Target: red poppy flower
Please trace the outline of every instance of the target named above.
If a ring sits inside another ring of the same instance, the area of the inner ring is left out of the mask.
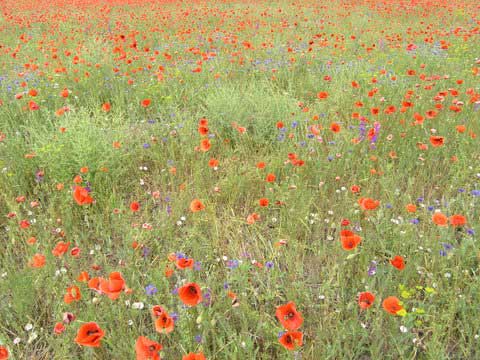
[[[190,205],[190,210],[193,212],[197,212],[205,209],[205,205],[199,200],[197,199],[193,199]]]
[[[430,143],[435,147],[439,147],[444,145],[444,137],[438,136],[431,136],[430,139]]]
[[[104,103],[102,106],[102,110],[105,112],[109,112],[111,109],[111,104],[109,103]]]
[[[159,317],[161,314],[165,313],[165,311],[162,306],[158,305],[154,305],[151,310],[152,314],[155,318]]]
[[[80,345],[90,347],[100,347],[101,343],[100,342],[104,335],[104,331],[99,327],[97,323],[93,322],[89,322],[82,325],[79,329],[76,337],[75,342]]]
[[[139,336],[135,344],[136,360],[160,360],[159,350],[162,350],[162,345],[154,341],[142,336]]]
[[[400,303],[399,299],[393,296],[390,296],[385,299],[382,304],[384,310],[396,316],[399,311],[403,310],[403,308]]]
[[[448,222],[448,219],[444,214],[436,212],[432,217],[432,220],[436,225],[441,226],[446,226]]]
[[[194,262],[194,260],[190,258],[191,259],[184,258],[180,258],[176,260],[176,265],[178,269],[182,269],[193,268]]]
[[[91,198],[88,191],[84,188],[79,186],[75,186],[74,192],[73,195],[74,199],[77,203],[79,206],[90,204],[94,201],[92,197]]]
[[[9,353],[7,348],[3,346],[0,346],[0,360],[7,360],[9,357]]]
[[[337,123],[332,123],[330,126],[330,130],[335,133],[339,133],[341,129],[340,125]]]
[[[165,334],[171,333],[174,329],[174,322],[173,318],[168,315],[164,310],[163,312],[159,314],[156,318],[154,323],[156,331],[160,333],[167,333]]]
[[[464,226],[466,223],[467,222],[465,217],[463,215],[455,214],[456,215],[452,215],[449,219],[450,225],[458,227]]]
[[[287,331],[281,336],[279,340],[280,344],[284,346],[285,348],[289,350],[293,350],[297,347],[299,347],[303,345],[303,333],[298,331]]]
[[[63,323],[59,322],[55,324],[54,329],[54,333],[58,335],[63,333],[66,329]],[[1,356],[0,358],[1,360]]]
[[[29,267],[30,266],[34,268],[40,268],[44,266],[46,262],[46,258],[45,255],[36,253],[38,254],[35,254],[29,263]]]
[[[359,294],[358,299],[358,303],[361,309],[367,309],[372,306],[375,299],[375,295],[370,292],[363,292]]]
[[[358,202],[360,206],[363,210],[373,210],[377,208],[380,204],[381,203],[377,200],[376,200],[369,198],[360,198],[358,201]]]
[[[125,290],[126,286],[125,281],[122,276],[120,272],[111,272],[108,280],[100,278],[99,286],[99,290],[107,295],[110,299],[115,300],[120,296],[121,292]]]
[[[204,126],[199,126],[198,129],[199,134],[202,136],[204,136],[208,135],[209,131],[208,127]]]
[[[200,287],[195,283],[188,283],[178,289],[178,294],[180,298],[180,299],[185,305],[190,306],[195,306],[199,304],[202,300],[202,293]]]
[[[349,230],[341,230],[340,235],[340,240],[342,244],[342,248],[345,250],[350,251],[356,248],[360,243],[362,239],[359,235],[355,234],[351,231]]]
[[[62,241],[61,241],[57,243],[55,247],[52,251],[52,254],[57,257],[59,257],[66,253],[68,250],[70,243],[71,242],[66,243]]]
[[[220,162],[216,159],[212,158],[213,159],[210,159],[208,163],[209,167],[213,168],[218,167],[219,163]]]
[[[182,360],[206,360],[206,358],[202,352],[198,353],[190,353],[182,357]]]
[[[209,140],[210,139],[202,139],[200,143],[200,150],[204,152],[206,152],[211,148],[211,144]]]
[[[276,312],[276,316],[284,328],[288,330],[296,330],[301,327],[303,323],[303,319],[301,315],[297,310],[294,302],[290,301],[287,304],[277,307]]]
[[[269,203],[269,200],[266,198],[263,198],[259,199],[259,205],[262,207],[267,207]]]
[[[68,287],[67,290],[66,294],[64,296],[64,302],[67,304],[69,304],[75,301],[79,301],[81,298],[81,294],[80,290],[78,286],[70,286],[72,287]]]
[[[317,93],[317,98],[320,99],[326,99],[328,97],[328,93],[324,91],[321,91]]]
[[[130,204],[130,209],[132,212],[136,212],[139,211],[140,207],[140,204],[137,202],[135,201]]]
[[[393,266],[399,270],[403,270],[405,267],[404,259],[400,256],[395,256],[394,258],[390,260],[390,262],[392,265]]]
[[[276,178],[276,176],[274,174],[270,173],[266,176],[266,182],[274,182]]]

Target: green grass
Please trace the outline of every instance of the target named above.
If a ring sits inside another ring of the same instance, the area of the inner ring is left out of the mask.
[[[96,7],[58,7],[23,10],[6,3],[0,28],[0,132],[6,135],[0,143],[0,344],[8,348],[13,359],[134,359],[136,339],[142,335],[163,344],[162,359],[177,359],[190,352],[203,352],[208,359],[474,359],[479,357],[480,250],[477,239],[479,212],[480,154],[476,134],[480,133],[478,104],[479,82],[473,71],[479,47],[475,4],[465,1],[406,10],[398,3],[382,6],[369,2],[352,4],[307,2],[239,3],[115,5],[105,18]],[[275,308],[293,300],[303,317],[304,345],[291,353],[280,345],[277,335],[283,330],[275,315]],[[76,280],[82,270],[100,278],[119,270],[132,292],[112,301]],[[84,348],[73,342],[80,324],[95,320],[106,333],[100,348]],[[185,282],[197,282],[210,297],[209,303],[186,309],[173,291]],[[172,334],[156,333],[149,309],[157,303],[179,316]],[[352,116],[355,111],[368,118],[367,131],[378,121],[381,126],[374,148],[367,139],[356,144],[360,121]],[[165,277],[165,267],[176,268],[167,255],[179,252],[199,262],[199,269],[176,270],[171,278]],[[447,95],[436,117],[413,126],[413,115],[435,109],[435,95],[453,88],[459,91],[457,96]],[[437,227],[431,219],[435,210],[467,217],[466,227]],[[72,198],[73,179],[79,174],[96,202],[79,207]],[[350,253],[341,248],[340,229],[354,229],[362,238],[361,245]],[[208,153],[194,150],[202,138],[197,132],[198,120],[207,117],[212,146]],[[391,295],[399,298],[408,314],[395,317],[382,309],[382,300]],[[358,292],[374,292],[376,299],[372,307],[362,312],[357,303]],[[62,298],[70,285],[79,285],[83,299],[69,305]],[[77,316],[60,336],[52,331],[67,311]],[[380,200],[379,209],[364,212],[357,202],[361,196]],[[59,240],[71,242],[69,252],[57,259],[51,251]],[[46,254],[46,266],[32,269],[28,263],[35,253]],[[445,146],[435,148],[428,142],[433,130],[445,138]],[[407,266],[401,272],[388,263],[396,254],[404,257]],[[429,35],[452,44],[445,50],[423,41]],[[218,55],[207,61],[187,50],[193,47]],[[194,214],[188,208],[195,197],[205,204],[205,210]],[[320,139],[309,137],[311,125],[321,125]],[[459,114],[448,109],[454,99],[464,102]],[[302,167],[288,162],[290,152],[306,162]],[[472,36],[464,40],[449,30],[459,27]],[[255,211],[262,219],[250,226],[245,219]],[[113,48],[124,47],[126,59],[118,60]],[[23,16],[29,24],[17,24],[8,14]],[[28,20],[31,13],[46,13],[44,20]],[[328,130],[332,121],[342,125],[339,134]],[[418,45],[415,55],[404,50],[410,42]],[[72,91],[67,100],[58,96],[63,87]],[[39,111],[28,111],[30,99],[40,105]],[[388,116],[382,110],[394,104],[398,111]],[[147,296],[145,286],[152,284],[159,292]],[[207,165],[212,157],[221,162],[216,170]],[[264,181],[268,172],[277,175],[274,184]],[[77,259],[69,254],[74,245],[82,251]],[[236,293],[239,306],[233,306],[228,290]],[[63,105],[71,108],[63,116],[54,115]],[[378,264],[375,275],[367,274],[373,260]],[[270,200],[268,208],[258,207],[259,198]],[[139,201],[140,211],[132,213],[130,202]],[[412,101],[413,107],[400,112],[403,101]],[[157,81],[158,66],[164,66],[163,81]],[[141,99],[151,98],[151,107],[141,108]],[[404,208],[410,203],[418,205],[414,215]],[[284,139],[276,125],[279,120],[285,124]],[[28,62],[40,65],[38,71],[23,67]],[[100,108],[107,101],[113,106],[108,114]],[[10,54],[19,43],[23,46],[14,59]],[[328,91],[328,99],[317,99],[318,91]],[[129,48],[134,33],[139,51]],[[454,246],[443,257],[443,242]],[[31,222],[29,229],[20,229],[20,220]],[[40,92],[34,99],[27,94],[32,87]],[[202,59],[202,73],[191,72]],[[465,134],[455,131],[460,123],[467,127]],[[372,107],[381,108],[378,117],[369,113]],[[350,190],[353,184],[362,187],[359,195]],[[19,40],[21,33],[31,37],[26,44]],[[428,144],[428,151],[419,150],[417,143]],[[231,123],[247,128],[242,135]],[[243,41],[249,41],[255,49],[244,49]],[[229,268],[229,260],[238,260],[238,267]],[[255,165],[263,160],[268,165],[262,170]],[[55,73],[55,68],[64,66],[67,73]],[[77,65],[71,61],[76,54],[82,61]],[[416,70],[416,76],[406,75],[408,69]],[[343,218],[352,223],[342,228]],[[142,310],[131,306],[143,302]],[[165,51],[174,58],[166,61]],[[26,241],[35,236],[35,245]]]

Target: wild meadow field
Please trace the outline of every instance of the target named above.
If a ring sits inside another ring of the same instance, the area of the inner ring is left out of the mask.
[[[312,359],[480,359],[480,145],[480,5],[474,0],[375,0],[203,1],[117,0],[1,0],[0,27],[0,359],[138,359]]]

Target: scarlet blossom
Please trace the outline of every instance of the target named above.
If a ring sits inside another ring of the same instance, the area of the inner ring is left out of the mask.
[[[93,202],[93,198],[90,196],[88,190],[80,186],[75,186],[74,192],[73,195],[74,199],[77,203],[79,206],[91,204]]]
[[[184,258],[180,258],[176,260],[176,266],[178,269],[182,269],[193,268],[194,262],[194,260],[190,258],[191,259]]]
[[[266,182],[274,182],[276,178],[277,177],[273,174],[271,173],[267,175],[266,178]]]
[[[198,199],[193,199],[190,205],[190,210],[193,212],[197,212],[201,211],[205,209],[205,205]]]
[[[351,188],[351,192],[354,193],[359,193],[360,191],[360,186],[356,185],[353,185]]]
[[[9,357],[9,352],[7,348],[3,346],[0,346],[0,360],[7,360]]]
[[[414,204],[410,204],[406,205],[406,211],[410,213],[412,213],[416,212],[417,208]]]
[[[122,276],[120,272],[111,272],[108,280],[101,278],[99,279],[99,283],[97,287],[100,291],[108,296],[112,300],[116,300],[120,295],[122,291],[126,290],[126,286],[125,281]]]
[[[437,212],[432,216],[432,220],[436,225],[441,226],[446,226],[448,223],[448,219],[444,214]]]
[[[328,97],[328,93],[324,91],[321,91],[317,93],[317,98],[320,99],[326,99]]]
[[[163,348],[161,344],[158,343],[143,336],[138,336],[135,346],[136,360],[160,360],[159,351]]]
[[[450,216],[449,220],[450,224],[450,225],[458,227],[464,226],[466,223],[467,222],[465,217],[462,215],[457,214]]]
[[[285,329],[290,330],[296,330],[302,326],[303,322],[303,318],[300,313],[296,310],[296,306],[294,302],[290,301],[287,304],[277,307],[275,315]]]
[[[403,270],[405,267],[404,259],[400,256],[396,255],[393,259],[390,260],[391,265],[398,269],[399,270]]]
[[[70,242],[66,243],[62,241],[61,241],[57,243],[55,247],[52,251],[52,254],[57,257],[59,257],[63,255],[67,252],[70,245]]]
[[[178,294],[180,298],[180,299],[185,305],[190,306],[195,306],[199,304],[202,300],[202,292],[200,288],[197,284],[192,282],[193,283],[188,283],[178,289]]]
[[[182,360],[206,360],[206,358],[202,352],[198,353],[190,353],[186,355],[182,356]]]
[[[65,327],[63,323],[59,322],[55,324],[54,329],[54,333],[58,335],[64,332],[66,328]]]
[[[200,143],[200,149],[202,152],[206,152],[211,148],[211,144],[209,140],[210,139],[202,139]]]
[[[431,136],[430,139],[430,143],[435,147],[439,147],[444,145],[444,137],[438,136]]]
[[[165,334],[171,333],[174,329],[174,322],[173,318],[168,315],[165,311],[160,312],[155,318],[155,323],[154,323],[156,331],[160,333],[167,333]]]
[[[140,210],[140,204],[138,202],[134,201],[135,202],[131,202],[130,206],[130,210],[133,212],[136,212]]]
[[[360,206],[363,210],[373,210],[377,208],[379,206],[380,202],[380,201],[369,198],[360,198],[358,201],[358,202]]]
[[[375,299],[375,295],[370,292],[363,292],[359,294],[358,299],[358,303],[361,309],[364,310],[369,308],[372,306]]]
[[[280,344],[288,350],[294,350],[294,349],[303,345],[303,333],[298,331],[286,331],[279,339]]]
[[[383,302],[382,305],[385,311],[389,312],[389,313],[394,315],[398,315],[399,312],[403,310],[403,308],[398,298],[393,296],[389,296],[391,297],[387,297]]]
[[[332,123],[330,126],[330,130],[335,133],[339,133],[341,130],[341,128],[339,124],[337,123]]]
[[[362,240],[362,239],[359,235],[355,234],[352,231],[344,229],[346,230],[341,230],[340,235],[340,240],[342,244],[342,248],[347,251],[350,251],[354,249],[359,245]]]
[[[34,268],[40,268],[44,266],[46,262],[46,258],[45,255],[36,253],[38,254],[35,254],[31,260],[30,259],[29,266],[30,266]]]
[[[93,322],[89,322],[82,325],[79,329],[76,336],[75,341],[77,344],[88,347],[100,347],[101,343],[101,339],[103,338],[105,334],[103,330],[99,327],[97,323]]]
[[[109,112],[111,109],[111,104],[107,102],[108,103],[104,103],[102,106],[102,110],[105,112]]]
[[[266,198],[263,198],[259,199],[259,205],[262,207],[267,207],[269,203],[269,200]]]
[[[75,286],[68,287],[67,290],[66,294],[64,296],[64,302],[67,304],[69,304],[75,301],[79,301],[81,299],[81,295],[79,287],[74,285]]]

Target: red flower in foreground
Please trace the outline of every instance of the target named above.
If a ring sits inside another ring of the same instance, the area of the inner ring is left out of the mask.
[[[351,231],[349,230],[341,230],[340,235],[340,239],[342,244],[342,248],[347,251],[350,251],[356,248],[360,243],[362,239],[359,235],[355,234]]]
[[[361,294],[360,292],[358,299],[358,303],[361,309],[365,310],[372,306],[375,299],[375,295],[369,292],[362,292]]]
[[[380,204],[381,203],[377,200],[376,200],[369,198],[360,198],[358,201],[358,202],[360,206],[363,210],[373,210],[377,208]]]
[[[91,204],[93,202],[93,198],[89,196],[89,192],[84,188],[79,186],[76,186],[74,190],[73,196],[78,205],[82,206],[83,205]]]
[[[130,204],[130,209],[132,212],[136,212],[139,211],[140,207],[140,204],[137,202],[135,201]]]
[[[160,333],[165,333],[167,334],[173,331],[174,327],[174,322],[173,318],[169,316],[167,312],[159,305],[155,305],[152,309],[152,314],[155,319],[155,323],[154,323],[156,331]]]
[[[145,99],[141,101],[141,106],[145,108],[147,108],[149,105],[150,107],[151,101],[150,99]]]
[[[405,267],[404,259],[400,256],[395,256],[394,258],[390,260],[391,265],[398,269],[399,270],[403,270]]]
[[[120,272],[111,272],[108,280],[100,278],[98,288],[101,292],[106,294],[111,300],[117,299],[122,291],[125,290],[126,286],[125,281],[122,276]]]
[[[57,257],[59,257],[65,254],[68,250],[70,243],[71,242],[66,243],[62,241],[61,241],[57,243],[55,247],[52,251],[52,254]]]
[[[397,315],[403,308],[401,304],[400,303],[399,299],[393,296],[389,296],[391,297],[387,297],[383,302],[382,305],[385,311],[389,312],[390,314]]]
[[[190,205],[190,209],[192,212],[196,212],[201,211],[205,209],[205,205],[199,200],[197,199],[193,199]]]
[[[438,136],[431,136],[430,139],[430,143],[435,147],[439,147],[444,145],[444,137]]]
[[[198,353],[190,353],[182,357],[182,360],[206,360],[206,358],[202,352]]]
[[[321,91],[317,93],[317,98],[320,99],[326,99],[328,97],[328,93],[324,91]]]
[[[67,304],[69,304],[75,301],[79,301],[81,298],[81,293],[79,287],[74,285],[75,286],[68,287],[65,295],[64,296],[64,302]]]
[[[277,307],[276,312],[276,316],[284,328],[288,330],[296,330],[302,326],[303,320],[301,313],[297,312],[296,307],[294,302],[290,301],[287,304]]]
[[[438,212],[432,216],[432,220],[436,225],[441,226],[446,226],[448,222],[448,218],[443,214]]]
[[[154,341],[142,336],[139,336],[135,344],[136,360],[160,360],[159,350],[162,350],[162,345]]]
[[[79,328],[77,335],[75,339],[75,342],[80,345],[90,347],[100,347],[101,343],[100,342],[104,335],[104,331],[99,327],[97,323],[93,322],[88,322],[90,323],[86,323]]]
[[[0,346],[0,360],[7,360],[9,357],[9,353],[7,348],[3,346]]]
[[[269,203],[269,200],[266,198],[263,198],[259,199],[259,205],[262,207],[267,207]]]
[[[454,226],[458,227],[463,226],[467,223],[466,219],[463,215],[455,214],[456,215],[452,215],[449,219],[451,225]]]
[[[191,258],[187,259],[188,258],[180,258],[176,260],[176,266],[178,269],[182,269],[193,268],[194,262],[195,261]]]
[[[289,350],[294,350],[298,345],[298,347],[303,345],[303,333],[298,331],[287,331],[281,336],[279,340],[280,344],[284,346],[285,348]]]
[[[188,283],[178,289],[178,292],[180,299],[185,305],[190,306],[195,306],[199,304],[202,300],[202,293],[200,287],[195,283]]]

